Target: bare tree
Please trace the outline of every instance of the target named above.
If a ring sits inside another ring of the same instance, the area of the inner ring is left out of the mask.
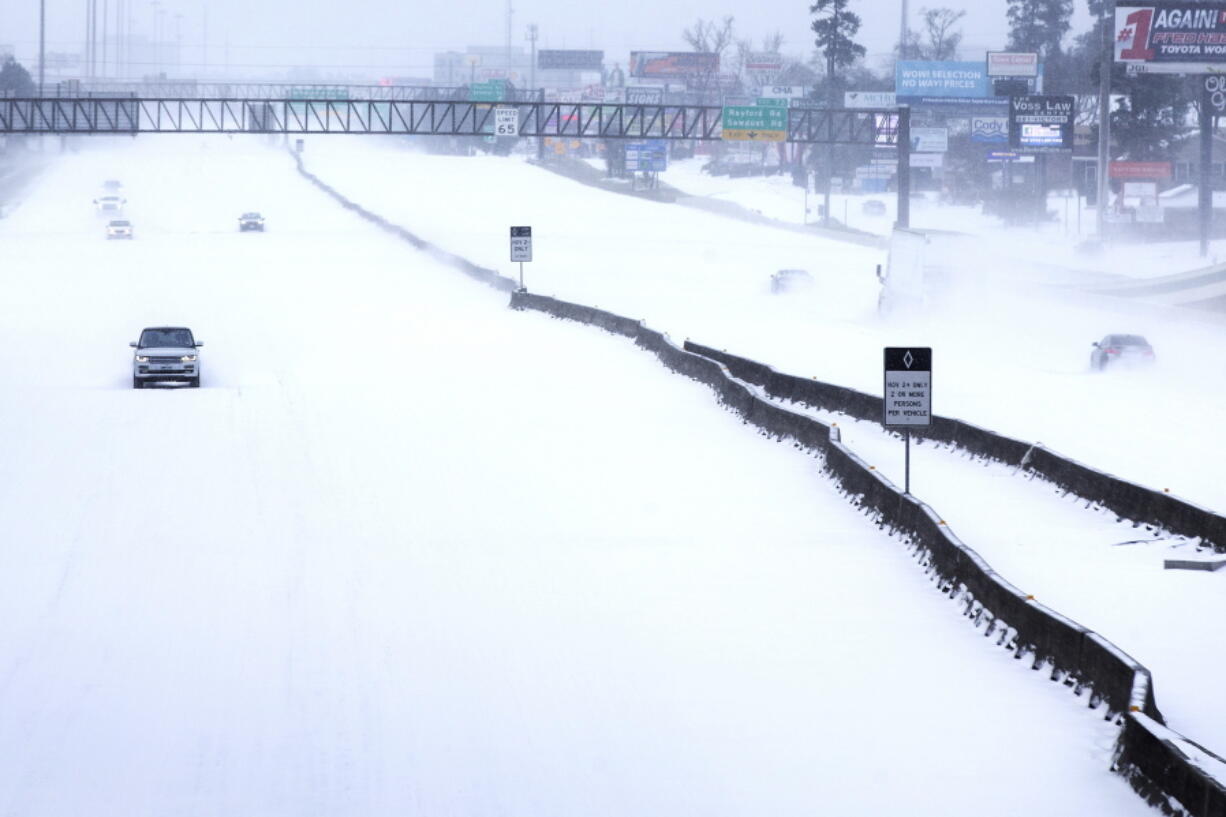
[[[939,61],[955,59],[962,39],[962,32],[954,28],[966,14],[965,10],[955,10],[945,7],[930,9],[926,8],[921,11],[926,42],[922,44],[921,49],[925,59]]]
[[[733,15],[723,17],[722,21],[698,19],[692,27],[683,30],[682,37],[694,52],[715,54],[721,61],[728,48],[735,43]],[[711,88],[718,72],[717,66],[712,66],[695,74],[699,92],[705,96],[709,88]]]

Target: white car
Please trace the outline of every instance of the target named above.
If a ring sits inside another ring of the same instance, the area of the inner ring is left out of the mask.
[[[141,389],[150,382],[174,381],[187,383],[191,387],[199,387],[201,372],[198,349],[204,344],[195,340],[190,329],[183,327],[152,327],[142,330],[139,340],[129,343],[135,350],[133,361],[133,388]]]
[[[133,233],[131,222],[127,220],[111,220],[108,224],[106,230],[107,240],[121,238],[132,239]]]
[[[126,200],[120,196],[116,195],[104,195],[94,200],[94,204],[98,212],[121,212],[126,204]]]

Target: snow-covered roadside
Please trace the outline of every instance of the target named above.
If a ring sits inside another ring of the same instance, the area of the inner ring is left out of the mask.
[[[1172,492],[1214,509],[1226,508],[1226,488],[1197,431],[1226,425],[1226,412],[1215,373],[1224,366],[1204,352],[1226,343],[1226,331],[1212,318],[1129,303],[1020,291],[1015,284],[1032,271],[1044,278],[1045,248],[972,243],[963,256],[980,260],[979,277],[966,280],[918,314],[885,320],[877,315],[878,284],[872,272],[885,254],[871,249],[748,224],[684,208],[601,192],[515,160],[429,156],[411,152],[404,141],[336,138],[308,140],[307,166],[345,193],[439,245],[511,275],[517,271],[507,260],[507,226],[533,224],[537,254],[527,270],[528,289],[638,317],[678,338],[691,337],[796,373],[880,394],[880,353],[885,345],[930,345],[936,349],[936,412],[969,420],[1018,438],[1039,441],[1058,452],[1148,486]],[[1150,370],[1089,373],[1090,343],[1113,331],[1146,334],[1157,348],[1159,364]],[[816,280],[813,291],[783,298],[770,295],[768,281],[775,269],[807,268]]]
[[[925,815],[1151,813],[1108,768],[1115,727],[973,634],[897,546],[852,510],[810,459],[749,433],[701,387],[671,375],[622,339],[505,309],[505,296],[471,283],[344,212],[296,177],[285,154],[242,139],[145,138],[62,160],[15,219],[0,224],[6,297],[0,304],[0,544],[0,663],[0,799],[21,815],[206,813],[535,815],[904,813]],[[205,389],[134,391],[127,387],[127,341],[142,324],[188,322],[205,340]],[[88,202],[98,181],[125,179],[138,238],[107,244]],[[252,207],[267,215],[269,233],[238,235],[233,218]]]
[[[1158,705],[1171,727],[1217,751],[1226,748],[1226,712],[1221,709],[1218,679],[1226,668],[1220,655],[1204,648],[1208,623],[1226,616],[1226,574],[1163,569],[1165,558],[1185,558],[1195,553],[1195,544],[1179,538],[1163,538],[1077,498],[1063,495],[1049,484],[1003,464],[985,461],[944,445],[916,441],[911,450],[911,492],[945,514],[954,531],[1013,584],[1036,596],[1046,605],[1107,637],[1154,672]],[[899,486],[904,483],[904,443],[875,423],[859,421],[842,414],[786,403],[790,408],[838,426],[845,444]]]

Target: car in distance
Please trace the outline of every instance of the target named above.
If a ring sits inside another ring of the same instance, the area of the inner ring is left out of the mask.
[[[875,216],[881,216],[885,215],[887,211],[885,203],[876,199],[870,199],[863,202],[861,206],[861,211],[864,215]]]
[[[1151,345],[1142,335],[1111,334],[1106,336],[1100,341],[1093,343],[1094,350],[1091,354],[1090,364],[1092,369],[1098,371],[1104,370],[1108,365],[1146,364],[1155,362],[1154,350]]]
[[[127,220],[112,220],[107,223],[106,234],[108,240],[113,239],[121,238],[132,239],[133,233],[131,222]]]
[[[798,269],[783,269],[773,274],[771,280],[771,294],[782,294],[810,289],[814,286],[812,276],[806,270]]]
[[[186,382],[192,387],[199,387],[201,371],[198,349],[203,343],[196,341],[190,329],[183,327],[163,327],[146,327],[141,333],[139,340],[128,344],[135,349],[133,360],[133,388],[140,389],[150,382]]]
[[[108,194],[94,199],[94,204],[98,212],[121,212],[126,202],[120,195]]]
[[[251,230],[258,231],[264,231],[264,220],[261,214],[257,212],[248,212],[239,217],[239,223],[240,231],[247,231]]]

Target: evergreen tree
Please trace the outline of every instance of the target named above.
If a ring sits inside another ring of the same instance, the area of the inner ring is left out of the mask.
[[[12,57],[7,57],[0,66],[0,96],[6,95],[18,97],[33,97],[36,91],[35,85],[28,71]]]
[[[839,107],[841,102],[840,90],[844,86],[838,79],[840,72],[847,69],[866,54],[866,48],[853,40],[861,27],[861,17],[847,10],[850,0],[815,0],[809,11],[817,17],[810,26],[816,36],[815,44],[826,60],[827,90],[832,107]]]
[[[1063,37],[1070,31],[1074,0],[1008,0],[1007,18],[1010,28],[1008,46],[1009,50],[1036,52],[1044,59],[1049,59],[1061,54]]]

